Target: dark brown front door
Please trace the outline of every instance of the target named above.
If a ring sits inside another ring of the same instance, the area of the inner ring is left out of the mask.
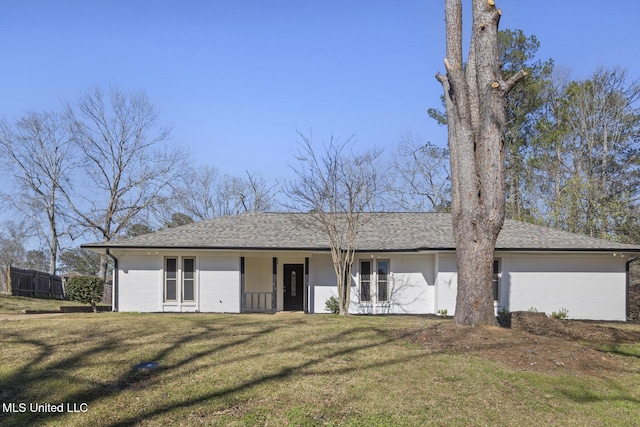
[[[304,264],[283,264],[284,310],[287,311],[294,311],[303,310],[304,278]]]

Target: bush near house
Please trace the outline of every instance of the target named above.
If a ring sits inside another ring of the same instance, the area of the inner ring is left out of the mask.
[[[552,318],[560,320],[566,319],[568,316],[568,311],[566,308],[562,308],[558,311],[553,311],[550,316]]]
[[[86,304],[90,304],[95,314],[97,311],[96,305],[101,302],[104,291],[104,281],[100,278],[92,276],[80,276],[76,277],[72,277],[67,283],[66,288],[66,295],[70,300]]]
[[[328,311],[333,314],[339,314],[339,302],[337,298],[333,296],[329,298],[328,298],[325,303],[325,310]]]

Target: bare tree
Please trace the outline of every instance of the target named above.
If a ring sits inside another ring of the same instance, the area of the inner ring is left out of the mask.
[[[471,41],[467,63],[463,63],[462,44],[462,0],[445,0],[446,48],[446,75],[436,74],[444,89],[452,179],[452,222],[457,258],[457,297],[454,321],[458,324],[475,326],[482,325],[497,325],[492,299],[492,271],[495,243],[504,221],[505,213],[505,171],[503,134],[505,128],[507,93],[527,74],[521,70],[505,81],[501,76],[498,37],[498,27],[501,11],[495,7],[494,0],[472,0],[473,17]]]
[[[276,196],[276,184],[268,183],[259,173],[250,173],[249,171],[245,171],[246,175],[245,182],[248,196],[244,198],[243,205],[247,211],[256,212],[264,212],[270,210],[273,206],[274,200]]]
[[[186,154],[177,149],[171,149],[166,146],[169,136],[169,130],[158,125],[158,113],[144,93],[138,92],[125,93],[113,87],[107,96],[97,87],[87,92],[76,104],[69,104],[66,109],[73,134],[73,141],[77,148],[85,174],[84,191],[75,191],[67,186],[64,191],[73,219],[106,242],[125,232],[141,213],[158,205],[168,196],[167,189],[188,168],[184,165]],[[107,259],[105,255],[101,261],[100,278],[106,275]]]
[[[299,164],[293,168],[298,180],[290,182],[286,185],[286,192],[290,199],[287,209],[307,214],[296,217],[300,225],[306,228],[320,231],[327,236],[336,278],[339,298],[340,314],[347,315],[350,302],[350,279],[358,235],[362,227],[367,221],[367,216],[363,213],[373,210],[380,179],[378,175],[379,168],[376,162],[380,154],[378,150],[367,151],[360,154],[347,151],[353,139],[341,142],[332,138],[321,154],[316,153],[311,139],[299,133],[299,147],[296,158]]]
[[[450,187],[449,154],[447,149],[438,147],[430,142],[423,142],[410,133],[403,136],[392,160],[390,172],[392,177],[389,193],[397,206],[404,210],[413,211],[447,211],[450,203]]]
[[[217,212],[216,201],[217,185],[219,173],[215,166],[204,165],[206,166],[194,168],[182,177],[173,187],[173,194],[172,201],[175,201],[177,209],[196,220],[207,220],[215,217]]]
[[[12,172],[17,191],[4,197],[24,218],[28,218],[40,238],[46,243],[49,274],[55,274],[61,236],[66,234],[59,215],[61,202],[59,198],[61,185],[69,178],[69,170],[71,165],[70,134],[62,117],[55,113],[45,112],[30,112],[11,126],[5,122],[0,122],[0,154],[9,162],[9,168]]]
[[[43,271],[47,268],[50,263],[49,256],[45,251],[41,250],[30,250],[26,252],[26,257],[24,267],[31,270]]]
[[[26,258],[25,244],[27,239],[28,234],[25,226],[24,221],[4,221],[0,227],[0,292],[8,292],[7,286],[8,280],[7,273],[9,265],[24,265]]]
[[[73,272],[81,273],[81,274],[94,276],[99,274],[100,262],[100,255],[85,249],[77,248],[63,250],[60,255],[61,270],[68,273]]]
[[[164,225],[168,228],[172,228],[181,226],[194,223],[193,218],[186,214],[177,212],[179,213],[174,213],[171,217],[171,221],[166,221]]]
[[[259,174],[246,171],[246,178],[225,175],[220,178],[217,167],[206,165],[192,170],[183,177],[173,188],[173,196],[169,202],[174,207],[163,212],[164,222],[168,222],[167,218],[172,216],[176,213],[185,214],[194,220],[205,220],[224,215],[235,215],[246,212],[259,212],[271,209],[275,196],[274,185],[269,185],[265,179]]]
[[[247,178],[224,175],[217,187],[216,203],[218,208],[218,215],[235,215],[246,212],[262,212],[267,211],[272,207],[275,194],[273,185],[269,185],[261,175],[246,171]]]

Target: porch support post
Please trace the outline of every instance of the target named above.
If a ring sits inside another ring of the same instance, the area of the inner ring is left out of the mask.
[[[277,312],[277,269],[278,259],[277,257],[273,257],[272,280],[272,306],[271,308],[273,312]]]
[[[304,276],[303,299],[303,309],[304,313],[309,313],[308,300],[309,277],[309,257],[305,257],[304,272]]]
[[[245,314],[246,310],[245,279],[245,257],[240,257],[240,312]]]

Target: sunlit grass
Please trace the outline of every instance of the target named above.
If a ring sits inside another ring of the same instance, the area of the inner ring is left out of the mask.
[[[181,425],[344,425],[358,426],[381,425],[635,425],[640,404],[640,373],[639,344],[620,347],[619,356],[628,359],[628,370],[618,373],[606,372],[600,377],[577,377],[559,372],[552,375],[516,371],[475,355],[432,352],[394,337],[392,330],[428,324],[435,321],[418,317],[341,317],[325,315],[304,316],[177,314],[131,314],[105,313],[68,315],[54,318],[0,323],[0,403],[87,403],[87,413],[0,413],[0,424],[11,426],[45,425],[150,426]],[[157,370],[137,371],[133,367],[146,360],[160,363]]]
[[[62,300],[34,298],[13,296],[2,294],[0,294],[0,313],[11,314],[24,313],[25,310],[44,311],[58,311],[60,306],[65,305],[79,305],[76,303]]]

